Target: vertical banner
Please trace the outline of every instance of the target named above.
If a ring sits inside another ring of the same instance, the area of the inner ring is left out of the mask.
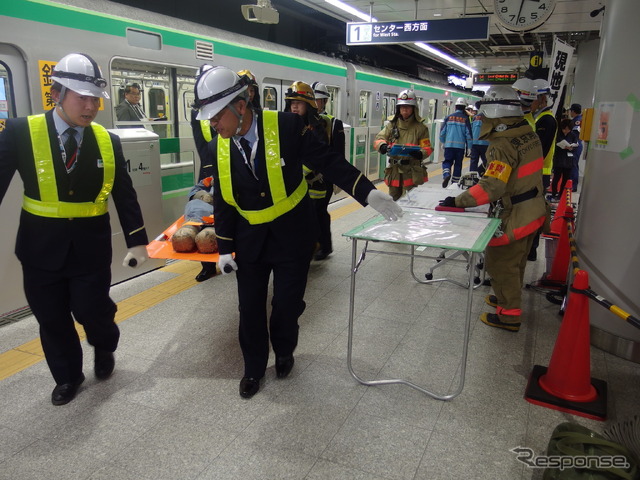
[[[573,54],[574,48],[563,42],[556,36],[554,40],[553,52],[550,60],[548,81],[551,89],[551,97],[554,102],[553,111],[556,116],[560,107],[558,100],[561,94],[567,78],[569,65]]]

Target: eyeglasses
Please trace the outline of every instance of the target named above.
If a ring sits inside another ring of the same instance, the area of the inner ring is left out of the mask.
[[[136,97],[140,97],[141,95],[141,93],[140,92],[136,93],[130,92],[126,95],[130,95]]]
[[[209,119],[209,123],[214,126],[219,122],[226,112],[227,108],[228,107],[224,107],[223,109],[214,116]]]

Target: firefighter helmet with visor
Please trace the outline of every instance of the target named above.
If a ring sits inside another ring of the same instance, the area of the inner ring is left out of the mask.
[[[401,105],[410,105],[416,107],[417,103],[415,93],[413,89],[409,89],[401,92],[398,97],[396,105],[400,106]]]
[[[315,100],[315,96],[313,90],[309,84],[300,81],[296,81],[290,86],[286,92],[285,96],[285,100],[288,108],[290,106],[290,102],[296,100],[305,102],[317,110],[317,104]]]
[[[480,104],[480,109],[479,113],[488,118],[494,118],[522,116],[523,114],[519,97],[515,90],[508,86],[493,86],[487,91]]]

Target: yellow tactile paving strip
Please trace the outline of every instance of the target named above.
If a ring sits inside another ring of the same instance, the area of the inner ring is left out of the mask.
[[[176,277],[146,290],[118,303],[118,309],[115,319],[117,324],[196,285],[195,277],[201,268],[199,262],[195,262],[180,260],[161,268],[162,271],[176,274]],[[0,381],[7,378],[43,360],[44,356],[39,337],[31,341],[0,354]],[[340,218],[362,207],[359,203],[353,201],[330,212],[332,220]],[[82,326],[76,323],[76,327],[82,341],[86,336]],[[387,190],[386,185],[382,184],[377,187],[382,190]]]

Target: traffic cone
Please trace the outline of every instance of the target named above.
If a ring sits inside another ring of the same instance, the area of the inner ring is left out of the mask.
[[[578,291],[573,291],[570,296],[567,309],[564,316],[548,368],[535,365],[529,380],[525,397],[531,403],[597,420],[606,419],[607,382],[590,377],[590,329],[588,296]],[[588,273],[580,269],[576,274],[573,285],[575,290],[587,290],[589,285]]]
[[[561,235],[564,229],[562,223],[562,218],[564,217],[567,206],[571,206],[571,198],[572,184],[571,180],[568,180],[565,186],[564,195],[561,195],[560,199],[556,208],[554,216],[551,222],[551,232],[547,235],[557,237]],[[567,196],[567,190],[569,193]]]
[[[558,242],[550,273],[546,273],[541,280],[542,285],[557,287],[565,286],[567,282],[567,275],[570,258],[570,241],[568,229],[569,223],[573,221],[574,216],[573,207],[566,207],[564,216],[559,220],[563,221]]]

